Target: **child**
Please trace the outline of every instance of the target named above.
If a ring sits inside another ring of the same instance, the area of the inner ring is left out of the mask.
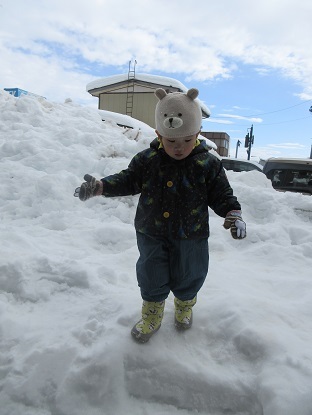
[[[131,161],[127,169],[99,180],[89,175],[84,176],[86,180],[74,194],[84,201],[91,197],[102,195],[107,197],[140,194],[135,220],[138,247],[140,255],[136,266],[137,278],[143,300],[142,317],[134,326],[131,331],[132,338],[144,344],[160,328],[164,311],[165,301],[171,290],[174,294],[175,314],[175,325],[178,330],[186,330],[192,326],[192,308],[196,302],[197,294],[204,282],[208,271],[208,245],[209,229],[208,206],[220,216],[225,218],[224,227],[231,230],[232,238],[241,239],[246,236],[246,226],[241,217],[241,207],[230,186],[221,163],[215,156],[209,153],[205,141],[197,139],[201,128],[202,114],[200,106],[197,100],[198,90],[193,88],[186,93],[175,92],[167,94],[164,89],[156,89],[155,94],[159,100],[156,107],[155,116],[157,138],[150,144],[150,148],[138,153]]]

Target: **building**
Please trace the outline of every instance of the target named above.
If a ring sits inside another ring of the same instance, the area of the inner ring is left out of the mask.
[[[98,109],[105,110],[127,115],[139,120],[155,128],[155,108],[158,100],[154,93],[157,88],[162,88],[169,92],[186,92],[187,88],[180,82],[172,78],[153,75],[141,74],[137,74],[133,71],[129,70],[128,74],[115,75],[97,80],[90,83],[86,86],[86,90],[93,96],[98,97]],[[203,118],[207,118],[211,115],[209,109],[198,99],[201,106]]]
[[[134,118],[145,123],[155,129],[155,110],[158,100],[154,93],[157,88],[162,88],[168,92],[185,92],[189,89],[176,79],[166,77],[146,74],[139,74],[134,71],[130,71],[130,64],[128,74],[121,74],[99,79],[87,84],[86,89],[91,95],[98,98],[98,108],[101,110],[126,115]],[[211,132],[201,132],[201,135],[207,139],[207,144],[218,152],[220,156],[229,156],[229,142],[230,138],[227,133]],[[210,117],[210,110],[198,99],[201,107],[203,119]],[[129,123],[124,126],[129,126]]]
[[[18,88],[5,88],[3,89],[12,95],[16,97],[20,97],[24,95],[26,95],[34,97],[42,97],[38,95],[22,89]],[[44,98],[43,96],[42,98]]]
[[[229,156],[230,137],[227,133],[223,132],[205,132],[201,131],[201,135],[205,137],[216,144],[217,146],[217,151],[219,155],[225,157]]]

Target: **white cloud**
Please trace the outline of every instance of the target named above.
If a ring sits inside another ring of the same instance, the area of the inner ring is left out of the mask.
[[[293,149],[298,150],[305,149],[306,147],[306,146],[299,143],[276,143],[272,144],[268,144],[269,147],[283,149]]]
[[[205,120],[205,122],[214,123],[222,124],[226,124],[228,125],[233,124],[233,122],[229,120],[222,119],[218,119],[211,117],[210,118]]]
[[[217,115],[221,117],[231,118],[239,120],[246,120],[252,122],[260,123],[264,120],[260,119],[262,118],[250,117],[243,116],[231,114],[221,114],[223,113]]]
[[[158,1],[159,2],[136,0],[129,1],[97,0],[82,1],[38,0],[3,0],[0,12],[1,42],[0,49],[7,65],[1,65],[0,78],[6,85],[11,79],[18,81],[24,72],[23,79],[33,84],[48,72],[49,76],[44,79],[45,87],[42,91],[46,94],[55,88],[55,82],[59,82],[61,88],[66,90],[67,82],[71,81],[74,94],[78,85],[92,81],[92,77],[84,67],[101,66],[116,66],[126,71],[128,61],[134,57],[138,60],[138,71],[184,73],[186,81],[201,81],[231,78],[237,71],[240,63],[253,64],[256,71],[266,72],[273,68],[301,84],[303,96],[312,95],[312,50],[310,46],[312,35],[312,26],[310,22],[312,7],[310,0],[302,0],[299,7],[296,0],[266,0],[256,3],[244,0],[221,2],[210,2],[199,0],[194,4],[186,0]],[[36,70],[32,62],[39,64]]]
[[[299,143],[280,143],[278,144],[269,144],[265,146],[258,146],[256,145],[252,147],[251,152],[252,157],[256,157],[260,158],[265,159],[272,157],[309,158],[310,148]],[[242,144],[238,151],[238,157],[247,158],[247,154],[246,149]],[[233,158],[236,151],[236,139],[232,139],[230,153]]]
[[[97,101],[86,92],[84,87],[90,80],[90,76],[77,72],[71,62],[62,61],[56,56],[46,58],[34,55],[30,57],[20,52],[13,52],[9,50],[0,50],[2,58],[6,62],[8,61],[15,62],[14,67],[10,66],[6,66],[0,70],[2,73],[2,82],[6,82],[2,87],[18,87],[22,89],[26,89],[33,93],[47,97],[51,100],[62,101],[66,98],[72,98],[88,105],[97,105]]]

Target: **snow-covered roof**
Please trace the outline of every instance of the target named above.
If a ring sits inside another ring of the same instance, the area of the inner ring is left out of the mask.
[[[175,88],[179,88],[181,91],[186,92],[187,88],[179,81],[175,80],[177,79],[161,76],[153,75],[136,73],[134,79],[146,82],[157,84],[163,86],[170,86]],[[123,82],[128,80],[128,74],[118,74],[120,75],[115,75],[99,79],[91,82],[87,84],[86,89],[88,91],[106,86],[112,85],[118,83]]]
[[[187,92],[188,88],[179,81],[173,78],[155,75],[136,73],[134,79],[140,81],[157,85],[160,87],[171,87],[179,89],[183,92]],[[98,79],[91,82],[86,85],[87,92],[108,86],[127,81],[128,79],[128,73],[124,74],[120,74]],[[210,111],[206,105],[202,101],[198,99],[198,103],[199,102],[204,113],[210,116]]]

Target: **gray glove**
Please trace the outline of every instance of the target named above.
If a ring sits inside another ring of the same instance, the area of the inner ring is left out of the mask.
[[[76,188],[75,191],[74,196],[77,197],[82,201],[86,201],[88,199],[92,197],[97,196],[102,194],[102,182],[98,180],[94,177],[88,174],[87,173],[84,177],[85,182],[81,184],[81,186]]]
[[[229,229],[231,230],[231,234],[234,239],[241,239],[245,238],[247,234],[246,231],[246,223],[242,220],[241,211],[231,211],[227,213],[227,214],[223,225],[225,229]]]

